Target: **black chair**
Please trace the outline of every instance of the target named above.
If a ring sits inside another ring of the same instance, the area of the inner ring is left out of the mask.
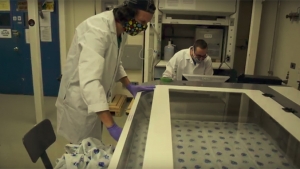
[[[41,158],[44,165],[46,169],[53,169],[53,167],[50,161],[46,152],[47,149],[56,141],[56,137],[51,123],[50,120],[46,119],[41,122],[35,126],[27,133],[25,135],[23,139],[23,143],[33,163],[36,163],[39,158]]]

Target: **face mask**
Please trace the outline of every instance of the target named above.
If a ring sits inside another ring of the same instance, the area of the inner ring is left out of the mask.
[[[204,60],[201,60],[197,58],[194,56],[193,59],[196,63],[200,63]]]
[[[193,52],[192,56],[193,54],[193,60],[197,63],[199,64],[206,61],[207,59],[207,57],[203,59],[199,59],[199,58],[195,56],[194,51]]]
[[[134,36],[147,29],[147,25],[144,25],[138,22],[134,19],[131,20],[123,24],[124,29],[126,33],[132,36]]]

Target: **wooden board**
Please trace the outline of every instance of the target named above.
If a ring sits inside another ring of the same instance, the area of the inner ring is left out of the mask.
[[[129,115],[131,108],[134,102],[134,99],[132,99],[126,111],[126,114]]]
[[[126,103],[127,96],[125,95],[116,95],[113,100],[109,105],[110,112],[115,116],[120,117],[122,116],[122,110],[124,103]]]

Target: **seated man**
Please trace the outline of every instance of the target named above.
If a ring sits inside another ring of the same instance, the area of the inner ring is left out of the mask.
[[[166,77],[171,78],[174,80],[181,80],[182,78],[182,74],[186,74],[205,75],[213,75],[212,61],[210,57],[207,54],[207,50],[208,46],[206,42],[201,39],[197,39],[199,40],[196,40],[193,46],[188,48],[189,49],[184,49],[178,52],[172,57],[168,63],[167,63],[165,72],[163,73],[163,77]]]

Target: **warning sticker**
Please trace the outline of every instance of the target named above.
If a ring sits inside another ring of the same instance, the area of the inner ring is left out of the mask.
[[[0,29],[0,38],[12,38],[11,31],[11,29]]]

